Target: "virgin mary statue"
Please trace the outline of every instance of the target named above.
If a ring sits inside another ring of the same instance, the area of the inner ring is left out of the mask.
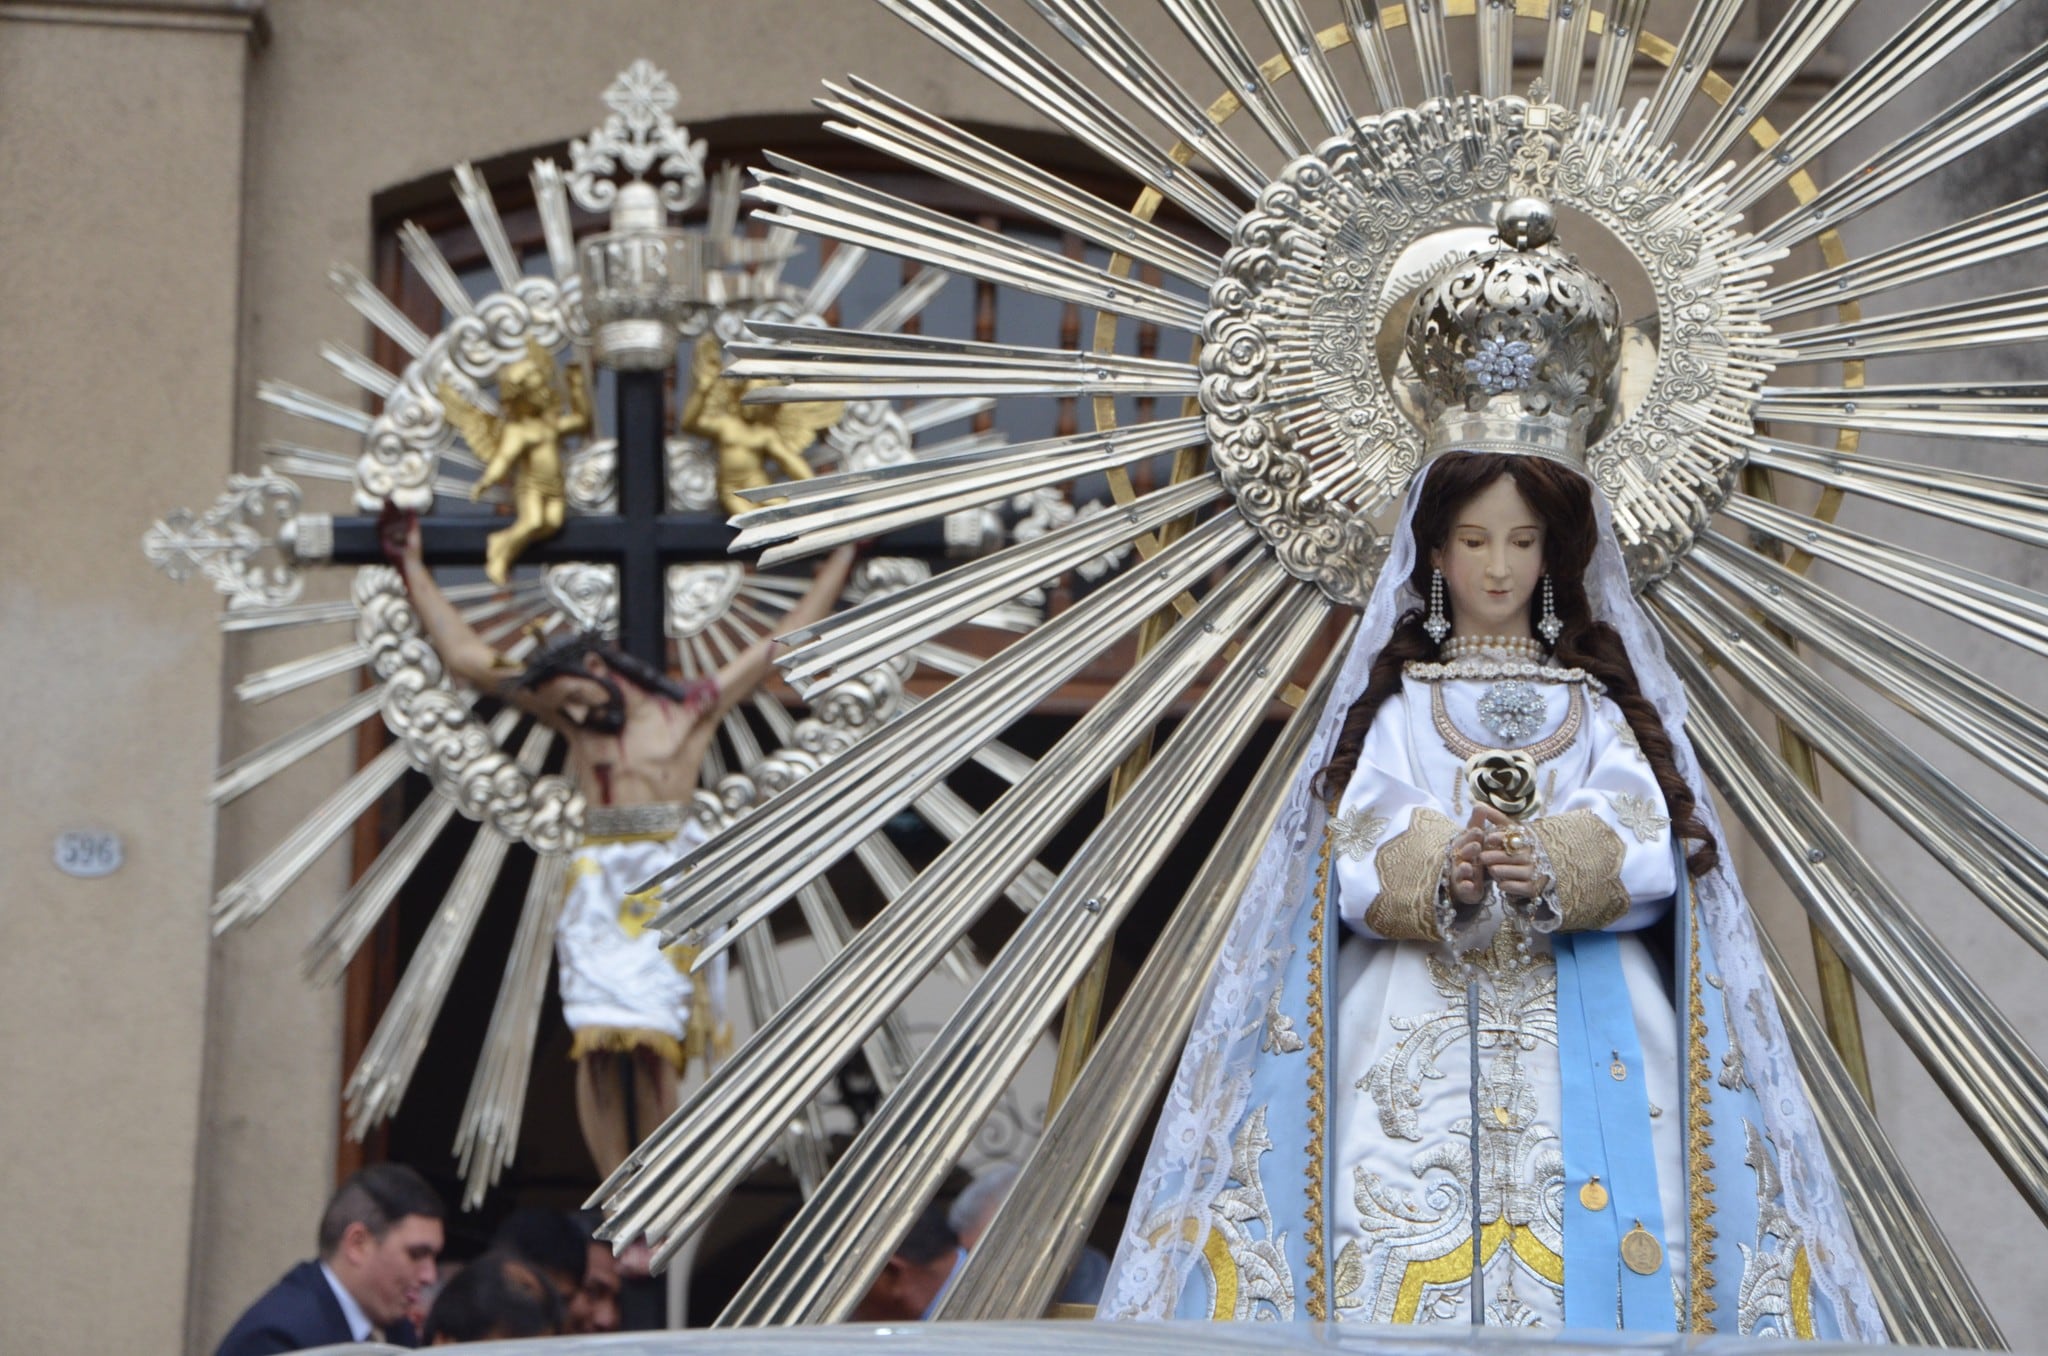
[[[1416,294],[1405,337],[1427,449],[1338,685],[1240,908],[1173,1082],[1105,1294],[1104,1315],[1447,1322],[1882,1340],[1884,1333],[1767,983],[1749,911],[1685,734],[1683,692],[1632,592],[1604,496],[1586,473],[1618,361],[1618,305],[1608,286],[1554,246],[1547,207],[1522,201],[1503,211],[1499,244],[1442,270]]]

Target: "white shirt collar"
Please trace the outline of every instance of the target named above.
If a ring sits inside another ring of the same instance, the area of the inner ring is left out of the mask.
[[[366,1342],[372,1337],[374,1326],[354,1297],[341,1282],[334,1271],[323,1260],[319,1264],[320,1270],[340,1305],[351,1332],[353,1342]]]
[[[955,1255],[947,1277],[925,1311],[920,1316],[920,1321],[931,1321],[947,1291],[960,1272],[968,1257],[968,1249],[956,1245]]]

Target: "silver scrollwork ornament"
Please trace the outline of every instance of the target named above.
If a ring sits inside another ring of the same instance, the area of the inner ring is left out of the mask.
[[[355,467],[354,502],[362,512],[378,512],[386,501],[415,512],[431,512],[441,457],[455,446],[456,434],[436,393],[445,380],[481,410],[496,411],[495,391],[499,369],[528,357],[529,338],[551,354],[581,337],[580,316],[572,320],[577,290],[575,280],[559,287],[552,279],[530,275],[511,292],[494,292],[476,303],[473,313],[454,317],[404,369],[373,423]]]
[[[299,513],[302,497],[298,485],[273,471],[253,475],[230,474],[226,489],[210,508],[199,514],[181,508],[166,514],[146,531],[141,542],[145,557],[177,583],[197,574],[204,575],[232,609],[281,606],[298,599],[304,582],[288,558],[266,567],[255,562],[265,550],[277,548]]]
[[[668,506],[678,512],[706,512],[716,507],[716,466],[706,441],[692,435],[674,435],[665,440],[665,463]],[[565,466],[565,494],[572,512],[581,514],[617,512],[616,440],[602,439],[589,442],[570,455]]]
[[[386,724],[404,745],[411,761],[469,817],[540,852],[567,851],[580,839],[586,801],[570,780],[559,776],[530,777],[492,741],[486,728],[472,717],[468,698],[453,688],[438,654],[425,636],[397,571],[374,565],[357,571],[353,592],[357,613],[357,638],[368,654],[371,673],[383,686],[381,705]]]
[[[669,212],[684,212],[704,194],[707,143],[701,138],[692,142],[672,116],[680,97],[669,76],[646,59],[637,59],[613,81],[601,97],[612,113],[589,137],[571,140],[567,186],[578,205],[592,212],[609,211],[617,196],[616,176],[642,180],[653,170],[658,177],[662,204]]]
[[[827,442],[840,456],[840,470],[864,471],[913,461],[912,436],[903,415],[890,401],[868,400],[847,402],[840,420],[827,435]]]
[[[746,580],[746,567],[738,562],[717,562],[708,564],[669,566],[666,577],[666,632],[673,638],[684,639],[701,634],[726,614]]]
[[[543,574],[543,592],[550,604],[567,618],[579,632],[593,632],[606,635],[616,634],[618,626],[619,601],[617,568],[613,566],[580,562],[573,562],[547,568]]]
[[[1587,455],[1587,469],[1612,500],[1617,529],[1638,588],[1668,572],[1734,485],[1744,454],[1727,430],[1746,428],[1764,374],[1778,355],[1761,314],[1762,271],[1735,258],[1739,227],[1720,188],[1682,185],[1682,170],[1651,141],[1639,116],[1607,124],[1529,98],[1464,95],[1365,120],[1285,167],[1237,227],[1205,321],[1200,395],[1218,471],[1244,513],[1290,571],[1345,603],[1363,603],[1387,546],[1370,519],[1398,498],[1423,462],[1422,412],[1399,362],[1419,253],[1438,261],[1473,254],[1473,226],[1513,198],[1536,197],[1611,237],[1635,260],[1656,299],[1656,317],[1620,337],[1622,384],[1608,395],[1614,410]],[[1512,335],[1461,356],[1476,384],[1518,389],[1539,378]],[[1290,373],[1315,372],[1314,395],[1281,394]]]

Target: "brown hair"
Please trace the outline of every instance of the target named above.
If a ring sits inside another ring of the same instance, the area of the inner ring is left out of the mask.
[[[1507,475],[1544,524],[1544,564],[1552,580],[1557,614],[1565,626],[1552,652],[1560,664],[1579,667],[1600,681],[1627,721],[1660,787],[1674,831],[1693,844],[1686,863],[1694,877],[1709,873],[1718,862],[1718,846],[1697,813],[1695,797],[1677,768],[1670,741],[1655,707],[1644,697],[1619,634],[1593,617],[1584,582],[1598,530],[1589,484],[1580,474],[1540,458],[1500,453],[1455,453],[1438,457],[1431,465],[1411,523],[1417,550],[1409,584],[1418,596],[1428,597],[1432,572],[1431,554],[1446,541],[1456,512],[1502,476]],[[1318,775],[1317,793],[1332,802],[1341,796],[1355,771],[1364,739],[1381,704],[1401,687],[1406,662],[1438,658],[1438,647],[1424,631],[1422,610],[1406,611],[1372,664],[1366,687],[1348,711],[1331,759]],[[1532,632],[1542,605],[1540,589],[1530,600]]]

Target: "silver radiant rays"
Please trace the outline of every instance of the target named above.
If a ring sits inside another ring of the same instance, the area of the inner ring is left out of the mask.
[[[829,87],[835,130],[1111,252],[1079,260],[955,223],[883,191],[788,164],[763,177],[758,199],[772,219],[1096,310],[1102,323],[1072,347],[778,327],[739,350],[739,373],[776,382],[767,398],[1074,398],[1093,425],[1037,445],[815,480],[740,520],[747,538],[788,556],[1082,476],[1107,475],[1116,508],[827,623],[788,663],[813,685],[883,659],[1048,567],[1125,536],[1137,557],[1108,583],[662,880],[670,929],[755,926],[870,828],[1159,612],[1147,655],[1068,738],[1129,737],[1196,636],[1222,645],[1198,703],[1147,771],[1130,763],[1097,833],[750,1282],[724,1322],[844,1318],[1089,953],[1222,761],[1236,756],[1307,618],[1363,596],[1385,548],[1369,520],[1400,498],[1421,454],[1380,338],[1445,225],[1486,219],[1512,193],[1540,192],[1635,261],[1655,314],[1622,315],[1638,378],[1592,457],[1637,579],[1697,689],[1693,737],[1729,801],[2028,1199],[2048,1215],[2048,1165],[2025,1129],[2048,1113],[2041,1066],[1776,752],[1779,742],[1865,775],[1857,784],[2029,942],[2041,942],[2046,901],[1990,864],[2042,855],[1866,717],[1798,653],[1810,647],[2036,795],[2045,718],[1804,573],[1816,558],[2038,653],[2048,653],[2048,598],[2004,579],[1869,535],[1863,504],[2033,543],[2048,537],[2048,496],[2037,483],[1947,471],[1940,453],[1861,456],[1858,435],[2037,443],[2048,383],[1983,370],[1983,380],[1868,386],[1868,362],[2033,340],[2048,324],[2040,293],[1992,295],[1963,270],[2048,241],[2039,195],[1894,241],[1873,210],[2048,103],[2048,59],[2031,52],[1830,183],[1816,160],[1967,44],[2012,0],[1930,0],[1803,114],[1779,106],[1852,9],[1851,0],[1793,0],[1753,53],[1731,50],[1736,0],[1700,0],[1674,39],[1646,31],[1647,0],[1451,8],[1344,0],[1317,30],[1299,0],[1167,2],[1201,78],[1182,85],[1101,0],[1031,0],[1027,24],[976,0],[882,0],[888,10],[1142,184],[1134,207],[1113,206],[862,80]],[[845,969],[798,998],[605,1190],[616,1233],[688,1231],[796,1105],[775,1070],[815,1081],[896,998],[864,988],[862,955],[925,967],[1014,864],[970,829],[845,954]],[[1207,954],[1192,940],[1184,957],[1157,951],[1005,1209],[1005,1243],[976,1250],[947,1300],[947,1316],[1021,1316],[1044,1300],[1167,1068]],[[1809,1020],[1793,1029],[1845,1171],[1898,1338],[1996,1344],[1997,1331]],[[1064,741],[982,821],[1044,830],[1104,763]],[[1196,940],[1230,904],[1230,871],[1206,871],[1167,935]],[[1256,634],[1232,638],[1233,590],[1289,578]],[[1706,676],[1705,660],[1766,699],[1760,734]],[[1817,517],[1775,503],[1778,476],[1826,489]],[[1516,91],[1511,58],[1521,40],[1543,51],[1542,88]],[[1891,288],[1936,279],[1955,289],[1937,304],[1886,305]],[[1172,483],[1140,494],[1128,468],[1174,454]],[[1785,252],[1818,236],[1836,263]],[[1799,382],[1772,383],[1774,363],[1802,359]],[[1834,229],[1861,214],[1856,258]],[[1631,77],[1648,73],[1650,99],[1632,108]],[[1525,379],[1507,351],[1488,371]],[[1133,321],[1160,336],[1141,355]]]

